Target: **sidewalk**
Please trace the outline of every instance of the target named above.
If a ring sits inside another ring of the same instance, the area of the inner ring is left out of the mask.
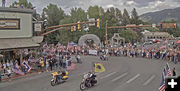
[[[40,72],[41,72],[46,70],[40,70],[36,71],[27,73],[24,75],[17,75],[16,73],[12,73],[11,76],[11,80],[12,80],[25,77],[31,75],[36,74]],[[2,76],[2,82],[7,81],[8,81],[8,79],[7,75],[3,75],[5,76]]]

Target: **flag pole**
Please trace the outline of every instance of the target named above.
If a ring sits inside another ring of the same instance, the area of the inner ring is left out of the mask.
[[[95,73],[94,69],[95,71],[94,66],[95,68],[95,62],[92,62],[92,72]]]

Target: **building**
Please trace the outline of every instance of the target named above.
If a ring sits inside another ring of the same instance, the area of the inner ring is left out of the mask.
[[[109,44],[113,47],[115,47],[120,46],[125,44],[125,38],[120,37],[119,33],[114,33],[113,37],[109,40]]]
[[[162,40],[171,39],[173,38],[173,36],[166,32],[150,32],[146,30],[144,32],[140,32],[143,34],[143,41],[146,41],[154,39]]]
[[[31,9],[13,8],[0,7],[0,53],[3,53],[5,55],[10,55],[10,58],[12,53],[11,52],[15,50],[18,51],[25,48],[35,48],[39,47],[41,42],[43,41],[43,37],[42,36],[38,37],[39,36],[33,36],[34,31],[32,19],[33,18],[32,15],[35,11]]]

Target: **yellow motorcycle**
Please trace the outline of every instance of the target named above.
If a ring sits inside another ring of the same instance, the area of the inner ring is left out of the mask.
[[[70,74],[66,71],[64,71],[60,73],[56,72],[52,72],[51,75],[52,77],[51,82],[51,86],[55,86],[57,84],[64,82],[68,79],[68,74]],[[59,77],[61,78],[58,78]],[[59,81],[59,79],[60,79],[60,80]]]

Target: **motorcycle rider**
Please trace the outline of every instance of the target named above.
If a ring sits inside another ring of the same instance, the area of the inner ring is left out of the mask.
[[[94,73],[90,71],[89,73],[88,71],[88,78],[86,78],[90,80],[88,81],[92,83],[94,78],[96,77]]]
[[[63,77],[62,71],[60,68],[58,71],[58,75],[56,77],[59,83],[60,81],[61,83],[62,75]]]

